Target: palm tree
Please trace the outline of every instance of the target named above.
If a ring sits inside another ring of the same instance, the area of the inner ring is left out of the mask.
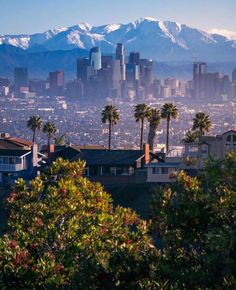
[[[149,130],[148,139],[148,143],[150,146],[150,150],[153,151],[154,146],[154,142],[156,134],[156,132],[157,128],[161,121],[161,117],[160,110],[152,108],[151,108],[149,112],[148,120],[149,122]]]
[[[116,125],[120,118],[120,115],[118,110],[115,106],[111,105],[106,105],[101,114],[102,116],[102,123],[108,123],[109,129],[109,133],[108,148],[110,151],[111,147],[111,136],[112,128],[115,124]]]
[[[37,116],[32,116],[28,119],[27,123],[27,127],[31,129],[33,132],[33,136],[32,141],[34,144],[35,140],[36,130],[40,130],[42,126],[42,121],[41,117]]]
[[[47,122],[43,127],[43,131],[46,135],[47,133],[48,143],[48,147],[50,146],[50,142],[52,137],[56,134],[57,130],[57,129],[54,123],[52,122]]]
[[[181,143],[189,143],[196,142],[199,136],[199,131],[196,131],[188,130],[185,135],[185,136],[181,141]]]
[[[140,150],[142,150],[143,146],[143,139],[144,127],[144,123],[145,119],[147,119],[149,115],[150,111],[150,109],[147,105],[143,103],[144,104],[138,104],[135,106],[134,113],[135,118],[136,122],[141,122],[140,142]]]
[[[166,150],[168,153],[169,149],[169,133],[170,123],[171,119],[176,119],[178,115],[178,110],[176,106],[172,103],[165,103],[161,110],[161,114],[162,118],[166,119],[167,121],[167,127],[166,144]]]
[[[202,136],[206,133],[204,132],[208,132],[211,126],[211,122],[210,117],[203,112],[198,112],[195,116],[193,120],[193,126],[192,128],[194,131],[197,130],[199,131],[199,135]]]

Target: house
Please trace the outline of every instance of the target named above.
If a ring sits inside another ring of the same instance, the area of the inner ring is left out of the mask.
[[[60,157],[67,160],[74,161],[82,160],[86,162],[86,167],[84,175],[92,181],[97,181],[103,184],[110,184],[119,183],[123,184],[132,183],[139,183],[146,182],[147,174],[147,170],[144,166],[152,160],[157,160],[162,158],[150,152],[148,144],[145,144],[143,150],[112,150],[102,149],[97,147],[93,149],[88,149],[78,146],[65,146],[60,150],[56,150],[52,157],[51,161],[52,161]]]
[[[147,169],[147,182],[152,183],[161,183],[159,184],[169,183],[173,181],[173,178],[172,178],[175,174],[181,170],[181,163],[179,162],[152,162],[154,163],[150,163],[145,166]]]
[[[196,161],[196,165],[198,169],[201,169],[206,161],[211,157],[217,159],[223,159],[225,156],[227,152],[232,151],[232,150],[236,152],[236,130],[229,130],[221,135],[211,136],[201,136],[198,141],[199,142],[191,143],[185,143],[185,147],[184,158],[187,159],[192,159]]]
[[[11,137],[7,134],[3,133],[0,136],[0,184],[5,186],[14,183],[16,179],[21,177],[25,179],[30,179],[36,176],[38,167],[43,155],[38,152],[37,144],[32,144],[32,143],[20,138]]]

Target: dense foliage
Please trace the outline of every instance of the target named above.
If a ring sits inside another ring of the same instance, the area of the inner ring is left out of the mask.
[[[192,178],[181,172],[174,183],[164,188],[157,188],[151,203],[153,223],[150,224],[140,219],[132,210],[119,207],[114,208],[110,196],[100,184],[93,183],[81,176],[85,166],[83,162],[72,163],[59,159],[41,175],[27,185],[23,180],[19,180],[8,200],[9,212],[8,226],[5,234],[0,240],[0,289],[144,289],[158,289],[162,290],[173,289],[206,289],[210,290],[221,289],[236,289],[236,155],[230,152],[224,161],[210,161],[200,176]],[[159,250],[155,249],[149,234],[151,227],[153,231],[151,236]]]
[[[58,159],[48,169],[42,177],[38,177],[27,185],[23,180],[19,180],[13,192],[8,199],[10,210],[7,233],[0,239],[0,289],[154,289],[159,288],[153,275],[156,273],[157,261],[157,252],[147,234],[149,227],[148,223],[140,219],[132,210],[119,207],[113,208],[110,195],[106,193],[100,184],[92,183],[81,176],[84,166],[83,162],[72,163]]]
[[[224,161],[211,161],[199,178],[192,178],[181,172],[178,176],[176,182],[163,190],[157,190],[152,201],[152,213],[154,221],[156,224],[156,230],[162,239],[163,247],[160,264],[161,279],[168,280],[168,287],[175,289],[236,289],[236,158],[234,153],[229,153]]]

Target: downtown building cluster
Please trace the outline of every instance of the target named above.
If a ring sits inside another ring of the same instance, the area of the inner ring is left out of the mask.
[[[193,65],[193,76],[191,81],[181,81],[173,77],[165,79],[161,81],[155,73],[155,63],[151,59],[141,58],[140,52],[131,52],[127,55],[123,44],[118,42],[114,55],[103,55],[99,47],[92,47],[87,58],[79,58],[75,64],[76,70],[76,79],[65,82],[65,72],[60,70],[49,72],[47,79],[33,79],[29,77],[28,67],[15,67],[13,82],[6,78],[0,76],[0,95],[5,96],[27,97],[42,96],[65,96],[71,99],[78,100],[86,100],[99,101],[109,98],[113,99],[132,100],[139,102],[160,98],[186,97],[198,101],[224,101],[236,99],[236,68],[232,73],[232,78],[219,72],[208,72],[207,63],[195,62]]]

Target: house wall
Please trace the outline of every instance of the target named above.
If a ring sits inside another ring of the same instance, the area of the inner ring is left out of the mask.
[[[170,177],[173,173],[177,171],[177,168],[173,167],[164,167],[168,172],[165,174],[160,173],[162,169],[162,167],[159,167],[157,168],[160,170],[159,173],[154,173],[153,170],[154,167],[148,167],[147,176],[147,182],[160,183],[167,183],[172,182],[172,179]]]

